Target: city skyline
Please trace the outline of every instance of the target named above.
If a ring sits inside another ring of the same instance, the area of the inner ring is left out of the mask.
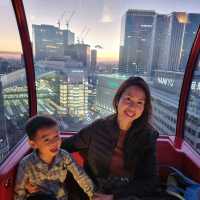
[[[200,13],[200,8],[197,0],[189,1],[183,0],[185,1],[168,1],[168,3],[163,3],[163,1],[156,1],[154,0],[146,2],[144,0],[140,1],[126,0],[127,1],[117,0],[104,1],[90,0],[86,1],[80,0],[76,0],[76,2],[70,0],[68,1],[61,0],[60,3],[55,5],[54,1],[43,2],[37,0],[33,1],[24,1],[25,10],[27,14],[27,19],[30,33],[32,32],[31,28],[33,24],[49,24],[57,26],[57,21],[61,16],[64,11],[66,11],[66,18],[69,18],[72,12],[75,11],[68,28],[75,33],[77,37],[84,29],[84,28],[89,30],[84,42],[90,44],[92,49],[96,45],[100,45],[104,48],[98,50],[98,61],[118,61],[121,23],[121,17],[125,14],[128,9],[138,9],[153,10],[160,14],[169,14],[174,11],[184,11],[188,13]],[[19,36],[14,38],[11,33],[16,36],[18,33],[16,29],[16,25],[14,21],[7,24],[2,22],[4,32],[0,40],[1,44],[0,51],[21,52],[21,48]],[[9,19],[14,14],[8,11],[6,3],[0,3],[0,7],[5,8],[0,15],[4,16],[6,12]],[[61,22],[61,29],[65,28],[63,24],[65,23],[63,19]],[[5,17],[0,17],[0,21]],[[32,39],[32,34],[29,35]],[[48,10],[44,9],[48,7]]]

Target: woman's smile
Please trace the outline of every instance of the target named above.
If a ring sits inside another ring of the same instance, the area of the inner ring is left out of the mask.
[[[135,112],[129,110],[125,110],[124,112],[126,116],[131,117],[129,118],[134,118],[136,114],[135,113]]]

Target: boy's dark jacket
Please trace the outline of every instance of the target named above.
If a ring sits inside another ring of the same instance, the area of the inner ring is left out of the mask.
[[[115,192],[114,188],[112,192],[115,197],[124,197],[132,195],[136,195],[141,196],[151,195],[155,189],[157,182],[156,154],[156,141],[158,134],[153,128],[144,126],[142,129],[130,128],[128,132],[125,140],[124,149],[124,155],[125,162],[129,165],[125,167],[130,171],[132,181],[128,186],[119,188]],[[88,174],[92,176],[93,180],[98,177],[106,178],[109,174],[110,163],[113,151],[117,143],[120,131],[119,127],[118,127],[116,115],[111,115],[103,119],[99,119],[94,122],[90,125],[80,131],[79,133],[72,137],[63,141],[62,148],[63,148],[70,152],[78,151],[84,154],[87,159],[85,168]]]

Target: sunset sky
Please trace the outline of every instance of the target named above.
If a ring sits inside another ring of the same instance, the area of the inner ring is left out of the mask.
[[[170,0],[166,1],[162,0],[24,0],[25,11],[26,11],[29,28],[31,39],[32,37],[31,24],[48,24],[58,26],[57,21],[65,10],[66,13],[61,22],[61,29],[66,28],[65,24],[66,18],[67,20],[73,11],[76,11],[70,22],[70,30],[75,32],[76,40],[84,28],[85,29],[82,38],[87,31],[86,30],[90,30],[84,40],[84,42],[90,44],[92,49],[96,45],[100,45],[104,48],[98,50],[98,56],[99,60],[103,60],[114,61],[118,60],[119,50],[120,29],[121,25],[121,18],[128,9],[141,9],[154,10],[158,13],[170,13],[174,11],[184,11],[190,13],[200,13],[200,4],[199,0]],[[21,46],[16,24],[10,1],[6,0],[0,0],[0,22],[1,26],[0,41],[0,51],[13,52],[21,52]]]

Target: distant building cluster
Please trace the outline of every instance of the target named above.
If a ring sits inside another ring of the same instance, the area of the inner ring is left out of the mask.
[[[181,12],[173,12],[167,15],[162,14],[158,14],[154,11],[140,10],[131,10],[133,9],[127,11],[122,20],[121,35],[120,43],[119,66],[119,73],[126,74],[137,74],[150,76],[154,74],[155,70],[178,71],[184,71],[192,44],[192,42],[194,39],[200,23],[200,14],[189,13]]]
[[[40,69],[49,70],[60,71],[59,78],[60,79],[57,83],[58,88],[55,90],[58,95],[57,105],[60,106],[59,113],[61,115],[69,115],[75,117],[84,118],[88,111],[88,81],[87,76],[94,74],[97,70],[97,49],[91,49],[89,45],[79,40],[75,44],[75,33],[71,32],[69,29],[63,30],[55,26],[42,24],[43,25],[33,25],[33,44],[34,54],[36,65]]]
[[[40,25],[33,25],[33,44],[34,56],[36,61],[45,60],[63,60],[69,62],[81,62],[81,66],[78,66],[81,68],[89,71],[90,70],[94,71],[96,69],[97,59],[97,50],[95,49],[90,50],[90,45],[84,43],[79,41],[75,44],[75,33],[74,33],[67,29],[65,30],[61,30],[61,29],[51,25],[47,25],[44,24]]]

